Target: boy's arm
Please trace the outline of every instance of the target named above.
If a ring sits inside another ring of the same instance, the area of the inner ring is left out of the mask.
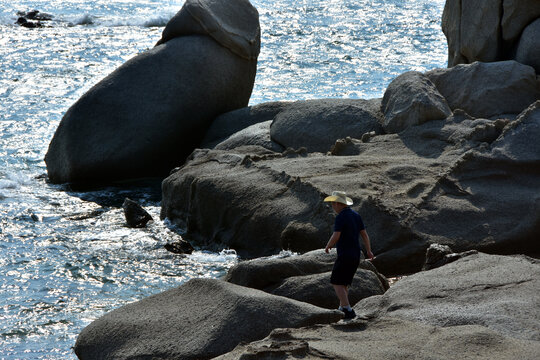
[[[341,234],[341,232],[334,231],[327,244],[325,248],[325,252],[328,253],[331,248],[335,246],[339,239]]]
[[[360,231],[360,234],[362,238],[364,246],[366,250],[368,258],[371,260],[375,259],[374,258],[374,256],[371,250],[370,240],[369,235],[368,235],[366,230],[365,229]]]

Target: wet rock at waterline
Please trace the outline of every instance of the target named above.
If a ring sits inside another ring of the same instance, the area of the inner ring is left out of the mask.
[[[182,19],[187,19],[182,32],[164,40],[158,46],[129,60],[83,95],[65,114],[51,142],[45,159],[50,181],[55,183],[70,182],[105,182],[122,179],[165,175],[176,166],[180,165],[201,141],[212,121],[218,115],[247,105],[254,83],[259,43],[259,31],[258,14],[248,1],[241,0],[229,1],[226,5],[210,0],[204,1],[188,0],[180,12]],[[231,50],[231,41],[236,49],[243,41],[252,51],[248,60]],[[216,33],[209,31],[223,24],[225,30],[219,35],[220,43],[215,40]],[[197,9],[207,14],[202,18],[191,18]],[[241,33],[247,32],[253,37],[237,37],[236,26]],[[235,12],[243,13],[242,17],[226,18]],[[233,9],[222,13],[224,5]]]
[[[145,227],[148,222],[153,220],[152,216],[141,206],[136,202],[126,197],[122,206],[126,220],[128,226],[132,228],[140,228]]]
[[[192,253],[194,249],[192,245],[188,242],[182,239],[174,242],[165,244],[164,247],[167,251],[177,254],[190,254]]]
[[[121,307],[106,314],[86,327],[78,336],[74,349],[79,359],[113,358],[118,359],[148,358],[161,359],[208,359],[230,351],[241,342],[248,342],[265,338],[274,328],[287,328],[332,323],[341,319],[343,315],[340,311],[323,309],[312,305],[214,279],[193,279],[179,287]]]

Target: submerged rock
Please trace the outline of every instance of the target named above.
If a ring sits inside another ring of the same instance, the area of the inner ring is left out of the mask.
[[[173,21],[173,27],[182,26],[182,31],[166,37],[153,49],[136,56],[121,66],[82,96],[65,114],[50,144],[45,158],[50,181],[55,183],[70,182],[84,183],[107,182],[122,179],[165,175],[173,168],[181,164],[203,138],[213,119],[218,115],[247,105],[254,84],[259,44],[259,25],[257,12],[247,0],[237,0],[224,2],[209,0],[188,0]],[[248,32],[250,37],[240,36],[251,51],[249,59],[231,51],[231,44],[237,44],[240,35]],[[223,24],[219,35],[213,30]],[[199,13],[207,14],[198,18]]]
[[[127,305],[106,314],[86,327],[78,336],[74,350],[80,360],[104,358],[125,359],[141,358],[164,359],[208,359],[230,351],[241,342],[248,342],[264,338],[274,329],[306,326],[336,322],[342,317],[342,313],[336,310],[332,311],[256,290],[213,279],[193,279],[181,286]]]

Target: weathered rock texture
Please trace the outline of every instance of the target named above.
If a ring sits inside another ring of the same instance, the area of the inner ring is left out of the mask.
[[[444,97],[452,110],[463,109],[471,116],[488,118],[498,115],[519,113],[540,98],[540,88],[534,70],[530,67],[514,61],[502,61],[504,62],[484,63],[476,62],[469,65],[458,65],[449,69],[435,69],[426,73],[427,77],[434,83],[438,90]]]
[[[83,330],[77,339],[74,351],[80,359],[132,359],[136,358],[169,359],[208,359],[230,351],[241,342],[248,342],[264,338],[275,328],[308,326],[316,324],[337,322],[343,315],[341,312],[328,310],[282,297],[271,295],[261,291],[243,287],[215,279],[194,279],[179,287],[119,308],[94,321]]]
[[[194,153],[192,159],[163,182],[162,218],[167,217],[187,230],[186,239],[213,249],[235,248],[241,256],[252,257],[274,254],[285,248],[301,252],[324,247],[331,233],[334,214],[321,200],[335,189],[346,190],[356,202],[353,208],[360,212],[371,236],[376,268],[387,276],[421,270],[426,250],[431,243],[447,244],[457,252],[475,249],[489,252],[539,254],[540,250],[537,235],[540,231],[540,199],[537,185],[540,181],[540,105],[540,100],[526,110],[515,121],[474,119],[459,111],[445,120],[434,120],[405,129],[398,134],[375,135],[368,142],[352,141],[348,145],[356,149],[353,156],[335,156],[319,153],[250,155],[252,149],[216,150],[200,150]]]
[[[362,300],[354,308],[359,315],[371,318],[390,316],[440,327],[448,327],[464,325],[480,325],[505,336],[526,340],[533,340],[540,344],[540,299],[537,295],[540,290],[540,261],[524,256],[501,256],[479,253],[470,255],[445,266],[406,277],[395,284],[383,295]]]
[[[490,62],[515,59],[525,64],[533,66],[538,74],[540,70],[538,57],[518,55],[515,53],[526,54],[537,54],[540,47],[540,36],[533,36],[538,34],[538,26],[533,24],[540,16],[540,2],[536,0],[447,0],[444,9],[442,19],[442,28],[447,38],[448,44],[448,66],[479,61],[484,62]]]
[[[313,359],[384,359],[410,358],[419,359],[536,359],[540,351],[540,300],[537,295],[540,290],[540,263],[536,260],[523,256],[512,257],[475,254],[434,270],[419,273],[400,280],[383,295],[364,299],[354,307],[359,316],[356,320],[329,325],[321,325],[295,329],[276,329],[264,340],[240,345],[231,352],[216,358],[221,360],[273,358],[286,359],[306,358]]]
[[[378,360],[403,359],[431,360],[436,359],[479,359],[501,360],[514,359],[535,360],[540,350],[539,342],[521,340],[502,335],[481,326],[471,326],[437,327],[400,319],[386,317],[372,322],[358,320],[343,322],[330,326],[317,326],[299,329],[282,329],[276,330],[263,340],[239,346],[231,352],[215,358],[216,360],[259,359],[296,359],[300,358],[317,359]]]
[[[256,288],[276,295],[283,296],[329,309],[335,308],[339,305],[333,289],[329,282],[332,268],[336,257],[336,252],[326,253],[321,249],[301,255],[278,258],[257,259],[241,262],[230,269],[226,276],[225,280],[239,285]],[[362,260],[349,293],[349,302],[354,305],[362,299],[370,296],[383,294],[389,287],[387,279],[379,273],[369,261]]]
[[[164,37],[156,47],[129,60],[83,95],[65,114],[51,142],[45,159],[50,181],[55,183],[68,182],[92,182],[165,175],[174,167],[180,165],[200,142],[214,118],[218,115],[247,105],[253,87],[260,43],[258,13],[247,0],[216,1],[212,0],[188,0],[164,31]]]
[[[386,90],[383,98],[381,107],[384,114],[384,119],[383,126],[386,133],[397,133],[413,125],[417,125],[432,120],[438,120],[447,118],[452,112],[445,99],[438,91],[430,79],[423,74],[419,72],[410,71],[400,75],[391,82]]]
[[[297,149],[303,147],[309,152],[328,152],[336,140],[347,136],[359,138],[364,134],[373,131],[379,135],[383,132],[381,126],[380,99],[364,100],[321,99],[317,100],[298,101],[288,106],[276,115],[270,129],[271,139],[284,147]]]

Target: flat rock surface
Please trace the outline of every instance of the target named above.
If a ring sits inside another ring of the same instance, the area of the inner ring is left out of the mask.
[[[373,318],[390,316],[440,327],[449,327],[465,325],[477,325],[485,327],[502,335],[524,340],[540,341],[540,262],[532,258],[521,256],[502,256],[477,253],[441,267],[409,276],[397,282],[383,296],[376,296],[360,301],[354,308],[358,315]]]
[[[370,323],[360,320],[355,320],[327,326],[319,326],[293,330],[289,329],[277,330],[264,340],[240,346],[231,352],[216,358],[220,360],[245,359],[296,359],[300,358],[319,359],[371,360],[408,359],[428,360],[439,359],[483,359],[498,360],[514,359],[535,360],[540,352],[540,342],[521,340],[502,335],[481,326],[469,325],[442,328],[394,318],[385,318]]]

